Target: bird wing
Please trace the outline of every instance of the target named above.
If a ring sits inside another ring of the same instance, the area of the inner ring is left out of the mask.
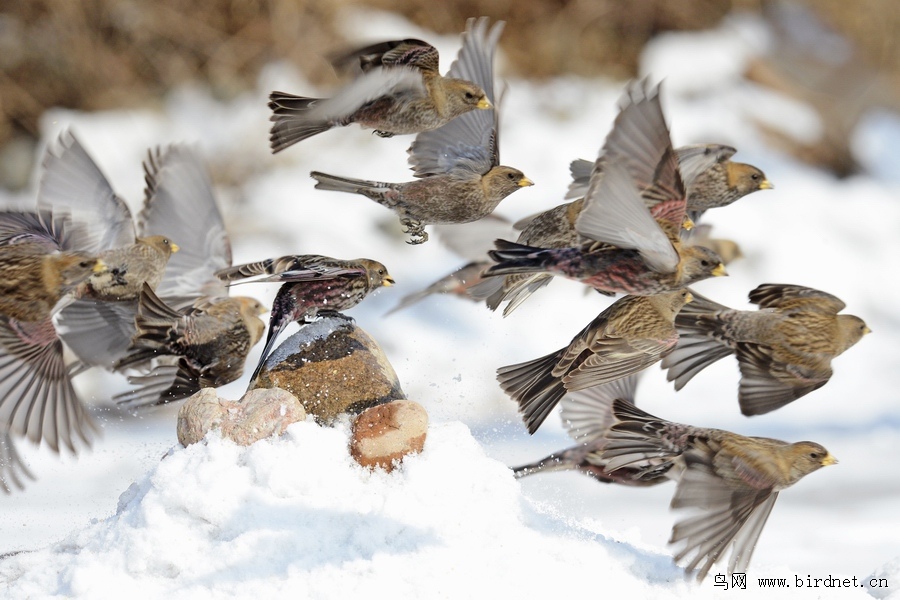
[[[160,235],[166,236],[180,248],[170,257],[164,276],[156,291],[160,297],[178,296],[193,297],[204,295],[227,296],[227,288],[213,275],[217,270],[230,266],[232,261],[231,246],[224,222],[213,192],[212,184],[197,151],[185,145],[172,145],[164,149],[156,149],[149,152],[144,164],[146,186],[144,204],[138,219],[138,229],[141,236]]]
[[[576,231],[583,236],[621,248],[637,250],[650,268],[665,273],[674,272],[680,259],[672,243],[651,215],[624,164],[617,160],[611,159],[604,163],[603,177],[593,177],[581,212],[576,221]]]
[[[75,250],[96,254],[104,250],[125,246],[135,242],[135,230],[131,213],[124,201],[115,193],[107,179],[93,160],[71,132],[64,130],[54,145],[49,146],[42,163],[43,171],[37,194],[37,206],[39,210],[68,213],[73,219],[81,224],[76,235],[69,235],[65,250]]]
[[[828,365],[819,365],[819,369],[811,369],[775,360],[767,348],[755,344],[737,343],[736,353],[741,373],[741,379],[739,387],[739,401],[742,413],[749,416],[763,414],[773,411],[825,385],[833,373]]]
[[[338,121],[351,115],[365,105],[385,96],[408,96],[412,98],[424,98],[427,93],[420,70],[410,66],[376,67],[362,74],[337,92],[333,97],[314,101],[310,106],[304,118],[310,121]]]
[[[56,318],[57,329],[60,337],[75,354],[83,365],[98,366],[111,369],[116,362],[125,355],[130,347],[135,330],[134,320],[137,312],[137,301],[110,302],[85,298],[71,302],[59,312]]]
[[[19,244],[39,244],[45,248],[48,253],[65,249],[72,249],[80,237],[81,233],[72,234],[80,229],[81,225],[73,222],[68,214],[62,211],[36,210],[38,211],[6,211],[0,212],[0,246]]]
[[[615,421],[612,411],[612,404],[617,398],[633,403],[639,375],[634,373],[628,376],[603,384],[567,393],[560,402],[560,417],[570,436],[577,441],[589,442],[600,438]]]
[[[13,442],[12,437],[7,430],[0,426],[0,488],[5,493],[9,494],[13,487],[20,489],[24,487],[21,477],[25,477],[34,480],[34,476],[23,462],[16,449]]]
[[[255,282],[295,282],[349,277],[368,276],[364,266],[319,255],[288,255],[282,257],[238,265],[217,271],[216,276],[220,279],[233,285],[250,282],[250,278]],[[244,279],[249,281],[237,281]]]
[[[479,19],[469,19],[463,37],[463,45],[446,76],[470,81],[481,87],[495,108],[483,110],[473,110],[455,118],[440,128],[418,134],[409,148],[409,163],[416,177],[426,177],[458,170],[483,174],[499,164],[499,123],[498,108],[499,100],[495,94],[493,61],[498,41],[505,23],[499,20],[488,30],[489,18],[483,17]]]
[[[587,356],[578,366],[567,374],[563,379],[567,389],[573,391],[605,383],[638,372],[659,361],[666,352],[675,345],[677,335],[668,340],[639,339],[633,340],[605,335],[595,339],[590,345],[591,355]]]
[[[482,261],[487,260],[487,252],[494,248],[494,240],[500,238],[505,239],[513,237],[513,228],[507,219],[495,214],[491,214],[486,217],[476,221],[462,224],[452,223],[441,223],[433,226],[433,230],[443,245],[459,256],[470,261]]]
[[[736,488],[720,477],[712,463],[714,457],[704,445],[699,445],[682,454],[686,467],[680,478],[671,505],[673,509],[689,508],[701,512],[677,522],[673,528],[669,543],[684,545],[675,557],[676,563],[689,558],[686,569],[689,573],[697,569],[697,580],[702,580],[727,549],[734,544],[728,569],[744,567],[748,564],[760,533],[770,513],[778,494],[770,488],[758,488],[747,486]]]
[[[585,197],[590,182],[590,178],[594,168],[594,163],[590,161],[582,159],[575,159],[570,164],[570,171],[572,179],[570,183],[564,199],[575,199]]]
[[[112,398],[118,405],[138,410],[164,404],[191,396],[200,390],[200,374],[185,358],[166,355],[144,373],[128,376],[128,382],[139,387],[119,394]]]
[[[22,322],[6,317],[0,317],[0,423],[10,433],[27,437],[36,445],[45,439],[54,451],[59,452],[61,443],[76,453],[76,436],[89,446],[95,428],[84,406],[77,397],[63,359],[63,347],[49,318],[39,322]]]
[[[756,304],[762,308],[775,308],[780,309],[799,308],[832,314],[836,314],[845,308],[845,303],[835,296],[819,290],[802,286],[789,284],[762,284],[749,293],[749,299],[751,303]]]
[[[392,67],[405,66],[414,67],[424,72],[439,74],[439,53],[435,47],[419,39],[409,38],[408,39],[387,41],[374,44],[350,51],[332,58],[331,63],[337,71],[368,72],[375,68],[385,66]]]
[[[736,153],[736,149],[730,146],[715,144],[698,144],[676,148],[676,155],[678,160],[680,173],[685,187],[690,187],[698,176],[702,174],[715,165],[729,159]]]

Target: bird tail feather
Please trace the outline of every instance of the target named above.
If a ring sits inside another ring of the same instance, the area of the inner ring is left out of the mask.
[[[270,133],[270,146],[274,154],[298,142],[333,128],[334,124],[328,120],[312,119],[307,113],[319,103],[322,99],[297,96],[281,92],[273,92],[270,96],[268,106],[274,112],[270,118],[273,123]]]
[[[519,410],[530,433],[534,433],[540,426],[567,391],[561,379],[552,375],[552,371],[564,352],[560,350],[543,357],[526,362],[499,368],[497,378],[501,386],[519,405]]]

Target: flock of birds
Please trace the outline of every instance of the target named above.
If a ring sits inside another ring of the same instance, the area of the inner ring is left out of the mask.
[[[604,482],[643,487],[674,479],[673,508],[691,511],[673,527],[670,543],[681,545],[674,559],[702,579],[731,546],[728,571],[744,571],[779,492],[813,471],[837,462],[825,448],[813,442],[792,443],[679,424],[649,414],[634,406],[638,373],[660,361],[678,390],[707,365],[733,353],[741,371],[738,400],[745,416],[771,412],[827,384],[833,359],[870,331],[859,317],[841,314],[845,304],[831,294],[797,285],[764,284],[749,292],[757,311],[733,310],[688,290],[692,283],[724,274],[731,247],[700,234],[703,213],[772,186],[758,168],[730,160],[737,150],[716,143],[673,148],[657,87],[643,81],[630,84],[596,161],[575,160],[567,202],[516,223],[517,241],[495,240],[496,249],[401,303],[401,307],[435,291],[461,293],[507,315],[557,275],[578,281],[604,295],[622,294],[561,349],[530,361],[497,369],[499,385],[517,403],[529,433],[537,430],[557,404],[576,445],[514,470],[516,476],[573,468]],[[197,154],[181,144],[150,152],[144,164],[146,188],[142,210],[136,220],[74,136],[67,131],[47,150],[35,206],[0,211],[0,479],[7,491],[31,476],[14,448],[14,437],[76,450],[78,441],[90,443],[94,424],[72,385],[72,377],[91,367],[123,373],[134,386],[115,401],[136,408],[184,399],[204,387],[217,387],[240,377],[249,350],[263,337],[265,307],[251,297],[229,296],[229,286],[250,281],[280,283],[257,373],[287,325],[352,308],[374,290],[394,284],[384,265],[372,259],[343,260],[313,255],[293,255],[232,266],[229,242],[207,175]],[[439,73],[437,49],[418,39],[405,39],[368,46],[334,59],[335,67],[353,72],[353,79],[330,99],[313,99],[274,91],[270,97],[273,153],[335,127],[357,123],[383,137],[416,133],[408,154],[415,180],[390,184],[313,172],[316,188],[361,194],[394,211],[414,245],[427,241],[426,224],[469,223],[487,218],[505,197],[532,183],[520,170],[499,164],[499,106],[492,61],[504,24],[483,18],[468,21],[458,57],[445,77]]]

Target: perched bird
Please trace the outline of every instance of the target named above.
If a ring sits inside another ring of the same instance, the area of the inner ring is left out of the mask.
[[[390,286],[395,283],[384,265],[371,259],[342,260],[317,255],[293,255],[235,266],[218,271],[216,275],[224,282],[239,282],[244,279],[267,275],[253,281],[260,282],[283,282],[273,302],[268,334],[263,352],[251,380],[255,379],[272,350],[279,335],[290,323],[297,322],[303,323],[310,322],[322,313],[338,313],[356,306],[370,293],[383,286]]]
[[[270,94],[268,107],[273,111],[270,144],[274,154],[302,140],[335,127],[357,123],[365,128],[372,128],[379,136],[388,137],[398,134],[412,134],[436,129],[467,112],[492,108],[492,103],[485,91],[478,83],[451,69],[447,76],[439,75],[439,52],[431,45],[414,38],[377,44],[356,50],[338,58],[335,67],[357,62],[361,74],[330,99],[307,98],[276,91]],[[471,42],[464,35],[460,59],[472,53]],[[490,70],[490,66],[480,62],[485,56],[475,54],[473,68]]]
[[[116,370],[122,370],[151,361],[157,356],[170,357],[172,360],[161,360],[147,375],[129,378],[131,382],[147,384],[138,389],[115,397],[120,404],[137,407],[166,403],[188,397],[204,387],[218,387],[240,378],[249,351],[261,338],[265,325],[258,317],[268,310],[254,298],[238,297],[200,298],[187,308],[176,310],[166,304],[145,284],[140,297],[132,351],[117,363]]]
[[[679,390],[697,373],[722,357],[735,353],[740,368],[739,401],[742,413],[749,416],[763,414],[777,409],[825,385],[832,375],[831,361],[856,343],[870,331],[863,320],[853,315],[839,315],[846,305],[835,296],[815,289],[794,285],[764,284],[749,292],[750,302],[759,306],[759,311],[734,310],[695,294],[695,302],[680,313],[675,321],[679,334],[677,347],[663,360],[662,367],[668,369],[667,378],[675,381],[675,388]]]
[[[610,472],[601,458],[601,453],[606,445],[605,433],[614,422],[612,403],[616,398],[633,399],[639,372],[606,383],[567,393],[560,401],[560,417],[570,436],[578,443],[568,448],[551,454],[537,461],[513,468],[514,477],[520,478],[539,473],[574,470],[589,476],[603,483],[616,483],[628,486],[645,487],[668,481],[663,476],[671,465],[659,461],[661,477],[648,477],[646,464],[639,470],[625,467]]]
[[[69,249],[80,244],[85,230],[72,222],[66,214],[41,210],[33,212],[0,212],[0,430],[3,434],[26,437],[36,444],[44,440],[58,453],[62,444],[75,454],[77,438],[90,445],[94,426],[86,409],[77,396],[64,360],[62,343],[53,324],[52,317],[62,299],[95,272],[101,271],[106,267],[97,257]]]
[[[488,253],[498,264],[485,271],[486,276],[550,273],[577,280],[605,292],[648,295],[679,289],[695,281],[726,274],[720,258],[713,251],[701,246],[684,246],[681,240],[681,232],[686,216],[686,194],[659,100],[659,86],[647,89],[645,85],[633,85],[598,158],[582,208],[575,219],[576,232],[590,241],[580,246],[567,248],[539,248],[497,240],[497,250]]]
[[[685,567],[689,573],[696,570],[699,582],[732,545],[727,572],[746,572],[757,541],[780,492],[821,467],[836,464],[837,460],[820,444],[808,441],[789,443],[769,438],[748,437],[722,430],[697,427],[670,422],[651,415],[639,409],[626,399],[616,399],[611,406],[615,422],[604,435],[605,445],[599,457],[609,473],[625,470],[632,478],[652,481],[663,476],[678,482],[670,506],[674,509],[690,509],[694,514],[678,521],[673,528],[669,543],[682,546],[674,558],[677,563],[687,559]]]
[[[675,347],[679,336],[673,322],[679,310],[693,298],[686,289],[652,296],[627,296],[617,300],[574,337],[568,346],[538,359],[499,368],[497,377],[503,390],[519,403],[519,410],[530,433],[534,433],[567,391],[575,391],[609,382],[639,371],[657,362]]]
[[[0,489],[7,494],[11,493],[13,488],[22,489],[24,486],[22,478],[34,479],[34,477],[22,461],[13,443],[12,437],[6,429],[0,426]]]
[[[314,171],[310,175],[317,180],[316,189],[361,194],[394,211],[410,237],[409,244],[419,244],[428,240],[424,225],[436,223],[465,223],[479,220],[492,213],[501,201],[520,188],[534,184],[519,170],[499,164],[499,122],[497,108],[467,113],[432,131],[420,133],[411,145],[409,161],[418,180],[402,183],[388,183],[340,177]],[[477,82],[493,102],[494,94],[493,71],[493,56],[503,23],[499,21],[488,31],[488,19],[469,20],[459,58],[451,67],[450,73]]]

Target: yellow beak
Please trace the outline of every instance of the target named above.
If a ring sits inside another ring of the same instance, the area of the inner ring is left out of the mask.
[[[831,465],[838,464],[838,460],[833,457],[829,452],[822,460],[821,464],[823,465],[821,466],[829,466]]]
[[[774,185],[767,179],[765,179],[760,183],[759,188],[760,190],[773,189],[774,189]]]
[[[723,264],[721,263],[720,262],[712,272],[712,275],[716,277],[722,276],[726,276],[728,275],[726,270]]]
[[[520,187],[524,187],[533,186],[534,182],[526,177],[523,177],[519,180],[518,185]]]
[[[476,109],[488,109],[493,108],[493,105],[486,96],[479,100],[479,101],[476,105]]]
[[[106,271],[108,267],[104,261],[98,258],[92,270],[93,273],[100,273]]]
[[[170,244],[171,252],[174,253],[178,252],[180,248],[179,247],[178,245],[172,242],[170,242]]]
[[[687,294],[685,298],[685,304],[692,302],[694,300],[694,296],[689,292],[687,292]]]
[[[695,226],[695,224],[691,218],[687,216],[685,216],[683,220],[682,226],[683,228],[684,229],[688,231],[692,230]]]
[[[383,284],[382,282],[383,287],[389,287],[394,285],[396,281],[392,279],[394,278],[388,276],[383,279]]]

